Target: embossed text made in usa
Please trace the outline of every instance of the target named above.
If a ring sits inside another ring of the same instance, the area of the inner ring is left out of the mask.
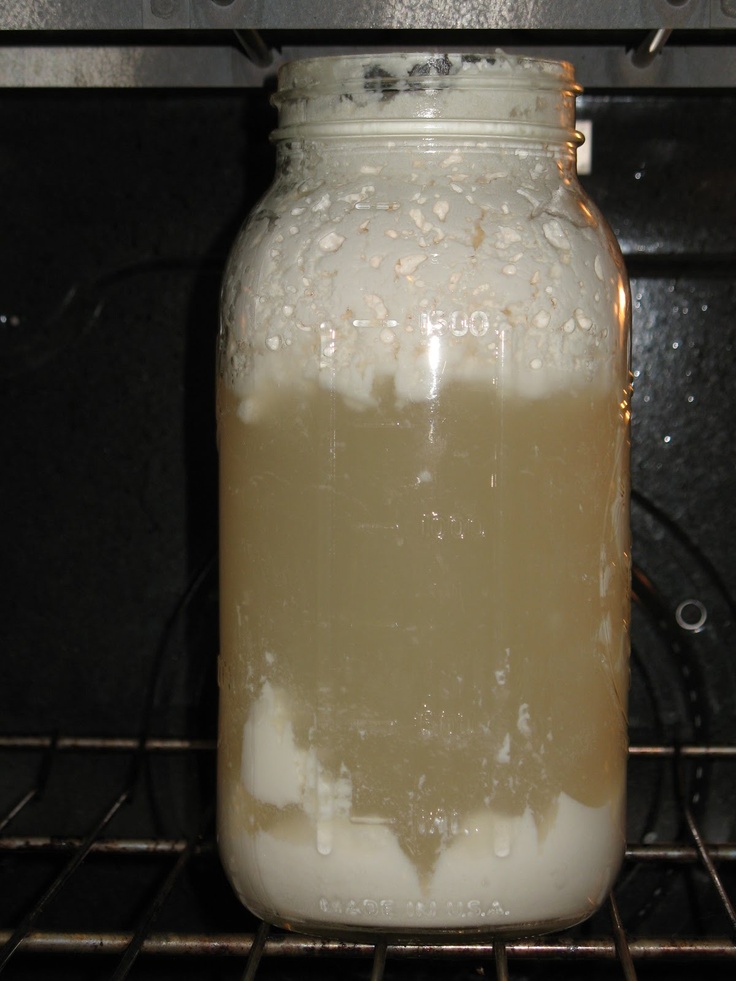
[[[405,900],[362,898],[328,898],[323,896],[319,900],[320,911],[325,914],[344,916],[354,919],[382,919],[407,918],[413,920],[453,919],[460,921],[468,917],[475,919],[479,917],[491,920],[508,916],[509,912],[497,901],[483,902],[477,899],[437,901],[433,900]]]

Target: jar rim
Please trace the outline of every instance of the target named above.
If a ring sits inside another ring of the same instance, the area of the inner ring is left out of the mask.
[[[344,54],[295,60],[280,67],[277,92],[270,99],[279,111],[279,127],[273,135],[275,140],[327,137],[331,134],[347,136],[377,134],[413,136],[435,133],[504,138],[510,135],[543,143],[579,144],[581,138],[574,130],[574,103],[582,88],[574,79],[574,68],[569,62],[496,52],[485,54],[392,51]]]
[[[573,95],[581,94],[583,87],[575,80],[573,64],[566,61],[527,55],[509,54],[497,49],[488,53],[413,51],[395,51],[318,56],[290,61],[281,66],[278,73],[278,89],[271,98],[275,106],[300,94],[306,94],[312,86],[349,85],[380,89],[393,83],[406,82],[417,89],[434,87],[439,79],[452,79],[454,85],[472,86],[484,83],[500,88],[523,87],[533,82],[535,88],[563,89]]]

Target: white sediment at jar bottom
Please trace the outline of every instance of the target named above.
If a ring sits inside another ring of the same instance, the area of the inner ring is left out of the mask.
[[[269,910],[278,909],[280,922],[304,921],[364,929],[473,930],[511,929],[515,924],[551,923],[585,918],[601,904],[617,871],[621,854],[622,831],[619,813],[614,806],[588,807],[561,793],[555,817],[541,839],[530,811],[514,819],[488,811],[471,816],[466,824],[474,833],[457,839],[443,851],[430,880],[422,886],[415,867],[403,853],[393,832],[383,824],[353,824],[348,817],[332,820],[330,854],[320,854],[314,833],[309,841],[290,840],[280,833],[238,831],[227,843],[229,873],[242,900],[267,919]],[[511,844],[506,854],[498,854],[499,824],[505,825]]]

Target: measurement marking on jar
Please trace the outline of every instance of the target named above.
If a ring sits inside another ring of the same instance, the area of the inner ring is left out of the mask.
[[[451,540],[478,540],[486,538],[486,532],[481,522],[473,517],[454,515],[442,515],[436,511],[426,512],[422,515],[422,536],[436,541]]]
[[[357,523],[355,526],[357,530],[362,531],[394,532],[398,532],[400,530],[400,526],[396,523],[378,523],[366,522],[364,523]]]
[[[374,318],[372,319],[356,319],[352,320],[352,325],[357,328],[394,328],[399,326],[398,320]]]
[[[355,210],[363,210],[392,211],[398,210],[401,205],[397,202],[379,202],[373,203],[365,201],[355,202],[354,206]]]
[[[365,816],[352,815],[348,818],[351,824],[355,824],[373,826],[390,826],[395,823],[393,819],[376,816],[365,815]]]
[[[459,337],[469,334],[476,337],[482,337],[488,334],[490,330],[490,317],[485,311],[480,309],[469,312],[455,310],[448,313],[440,310],[422,311],[420,317],[420,331],[422,335],[427,337],[448,335]]]

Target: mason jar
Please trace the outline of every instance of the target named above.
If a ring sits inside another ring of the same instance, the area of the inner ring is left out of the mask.
[[[375,934],[404,939],[545,931],[570,926],[596,910],[610,889],[623,855],[627,720],[629,589],[629,293],[619,248],[576,178],[573,70],[565,63],[502,55],[402,54],[314,58],[284,66],[278,82],[277,176],[235,242],[225,276],[219,344],[218,427],[221,474],[221,620],[218,844],[227,874],[243,904],[270,923],[314,934]]]

